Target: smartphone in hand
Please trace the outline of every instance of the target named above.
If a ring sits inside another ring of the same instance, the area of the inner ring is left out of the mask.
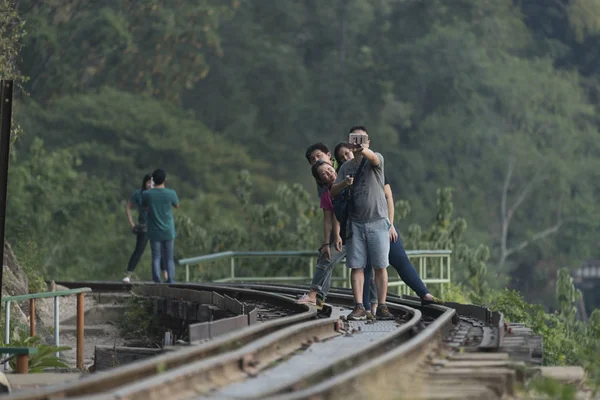
[[[367,144],[369,139],[368,140],[368,135],[364,134],[354,133],[350,133],[349,136],[349,142],[350,144],[359,145]]]

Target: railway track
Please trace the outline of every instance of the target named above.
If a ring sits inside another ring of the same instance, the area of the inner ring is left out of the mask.
[[[510,386],[515,374],[508,361],[479,357],[477,378],[491,377],[487,385],[470,378],[466,355],[497,350],[502,345],[504,323],[500,318],[490,325],[491,316],[479,307],[461,305],[460,309],[436,305],[423,306],[413,298],[389,295],[388,306],[396,317],[394,321],[346,321],[345,316],[351,311],[353,300],[351,293],[343,289],[333,289],[324,312],[318,312],[315,307],[295,304],[295,298],[307,290],[302,286],[250,284],[238,285],[177,284],[169,285],[107,283],[103,282],[56,282],[67,287],[91,287],[94,292],[137,292],[160,287],[163,296],[191,299],[203,293],[213,292],[253,306],[266,315],[261,322],[197,345],[188,346],[135,363],[87,376],[77,381],[12,394],[6,399],[33,400],[62,398],[93,399],[259,399],[281,399],[390,398],[500,398],[511,391]],[[459,347],[464,352],[457,354],[452,351]],[[461,361],[464,367],[456,370]]]

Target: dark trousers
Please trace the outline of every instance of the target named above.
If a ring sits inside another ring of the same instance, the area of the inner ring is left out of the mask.
[[[134,271],[142,256],[148,243],[147,232],[138,232],[136,235],[136,245],[134,251],[131,256],[128,265],[127,272],[131,273]],[[167,264],[165,259],[163,257],[161,264],[161,270],[163,271],[167,270]]]
[[[402,280],[422,299],[429,291],[419,276],[415,268],[410,261],[403,246],[404,245],[399,235],[398,240],[390,243],[389,264],[395,269]],[[368,259],[367,265],[364,272],[363,303],[366,309],[370,309],[370,303],[371,295],[373,295],[375,301],[377,300],[375,286],[370,284],[373,282],[373,270]]]
[[[152,278],[154,282],[161,283],[161,278],[159,271],[166,265],[166,269],[168,273],[167,283],[174,283],[174,239],[162,241],[156,240],[151,240],[150,244],[152,253]]]

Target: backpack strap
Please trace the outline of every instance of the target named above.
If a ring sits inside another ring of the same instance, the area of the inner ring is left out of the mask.
[[[354,176],[354,182],[357,182],[358,178],[359,178],[364,166],[367,160],[364,156]],[[352,185],[349,189],[348,196],[349,207],[350,213],[353,206],[352,187]]]

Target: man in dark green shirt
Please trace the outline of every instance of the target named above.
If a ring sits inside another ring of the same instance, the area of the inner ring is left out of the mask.
[[[179,200],[175,191],[165,187],[166,177],[165,171],[159,168],[153,172],[152,177],[155,185],[153,189],[148,190],[143,193],[142,204],[148,211],[148,238],[150,242],[152,255],[152,277],[154,282],[161,282],[160,274],[161,256],[167,264],[168,277],[167,282],[174,283],[174,240],[176,235],[172,211],[172,207],[179,208]]]

